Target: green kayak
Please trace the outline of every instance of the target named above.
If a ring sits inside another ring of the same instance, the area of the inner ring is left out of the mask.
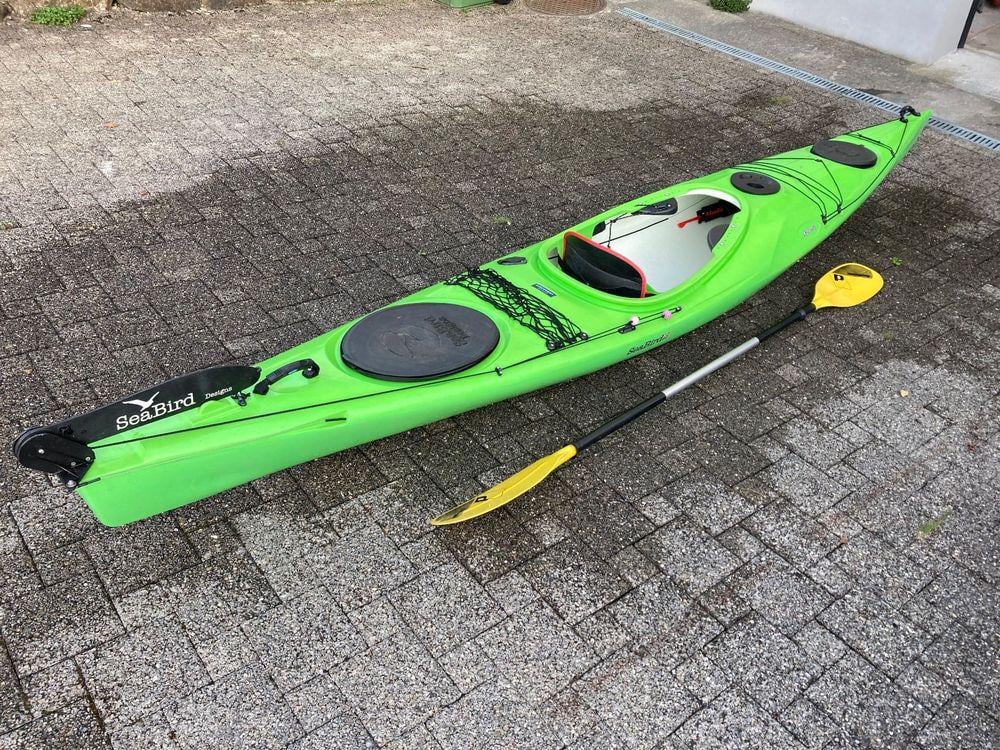
[[[752,295],[828,237],[871,194],[912,145],[931,115],[905,108],[897,119],[656,191],[613,208],[541,242],[427,288],[253,366],[223,365],[177,377],[78,417],[22,433],[13,451],[24,466],[53,474],[80,493],[102,523],[117,526],[161,513],[294,465],[601,369],[669,342],[718,317]]]

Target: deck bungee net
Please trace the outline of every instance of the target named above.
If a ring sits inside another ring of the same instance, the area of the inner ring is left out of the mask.
[[[587,334],[562,313],[551,308],[538,298],[514,284],[493,269],[475,268],[459,274],[445,281],[446,285],[461,286],[502,312],[543,339],[550,351],[587,338]]]

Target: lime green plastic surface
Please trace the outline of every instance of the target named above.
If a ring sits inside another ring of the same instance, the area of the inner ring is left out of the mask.
[[[722,314],[758,291],[834,232],[873,191],[908,150],[931,114],[927,112],[837,137],[867,147],[877,154],[877,165],[864,169],[841,165],[812,155],[807,148],[741,165],[654,192],[621,205],[570,228],[590,237],[599,222],[693,190],[710,190],[736,198],[741,208],[713,252],[712,260],[683,284],[639,300],[603,294],[563,274],[551,258],[560,246],[563,232],[511,255],[525,256],[527,263],[515,265],[486,264],[529,293],[539,283],[555,295],[536,295],[588,333],[589,339],[551,352],[537,335],[460,286],[433,285],[393,304],[433,301],[466,305],[489,315],[500,329],[500,343],[485,360],[458,374],[428,381],[398,382],[374,379],[346,366],[340,359],[340,342],[351,322],[258,364],[264,374],[292,361],[310,357],[320,365],[320,374],[312,380],[292,375],[277,382],[266,396],[250,394],[244,407],[229,399],[215,401],[93,444],[96,459],[78,489],[99,520],[108,525],[121,525],[190,503],[288,467],[598,370],[678,338]],[[774,177],[782,186],[774,195],[751,195],[734,189],[729,178],[736,171],[757,171]],[[634,331],[618,332],[635,315],[641,319]],[[680,308],[666,319],[662,312]],[[664,262],[669,262],[669,248],[664,248]]]

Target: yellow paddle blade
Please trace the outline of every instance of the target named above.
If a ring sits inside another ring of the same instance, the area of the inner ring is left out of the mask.
[[[574,445],[570,444],[547,456],[541,458],[505,480],[472,499],[462,503],[454,507],[432,520],[431,524],[437,526],[459,523],[481,516],[517,498],[537,485],[556,469],[574,457],[577,451]]]
[[[844,263],[829,271],[817,281],[812,305],[817,309],[828,307],[850,307],[865,302],[880,291],[884,283],[881,275],[869,267],[856,263]]]

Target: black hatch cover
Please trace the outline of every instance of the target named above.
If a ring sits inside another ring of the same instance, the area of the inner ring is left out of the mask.
[[[413,380],[441,377],[465,370],[487,357],[499,343],[499,329],[488,316],[474,309],[459,305],[443,303],[412,303],[389,307],[373,312],[353,325],[344,336],[341,346],[342,359],[351,367],[371,376],[388,380]]]
[[[749,194],[762,195],[769,195],[777,193],[780,189],[780,184],[774,179],[766,175],[757,172],[747,171],[743,171],[732,174],[730,180],[732,185],[741,191]]]
[[[877,163],[877,155],[865,146],[845,141],[833,140],[826,140],[814,145],[811,149],[811,153],[833,162],[848,166],[859,168],[869,168]]]

